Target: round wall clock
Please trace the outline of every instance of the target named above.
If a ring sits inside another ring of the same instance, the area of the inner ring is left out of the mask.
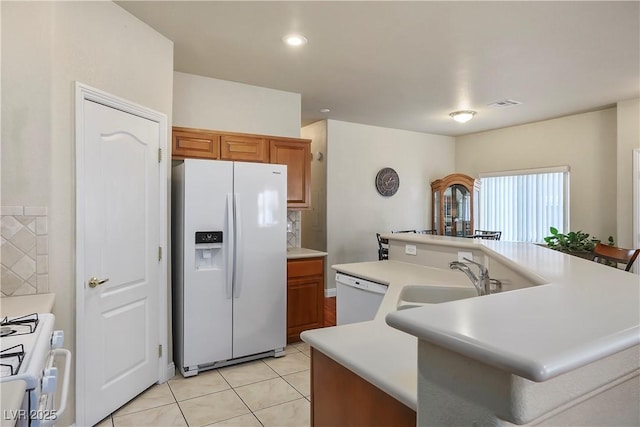
[[[399,177],[397,173],[393,168],[385,167],[378,172],[376,176],[375,183],[376,188],[380,195],[387,197],[392,196],[396,193],[399,187]]]

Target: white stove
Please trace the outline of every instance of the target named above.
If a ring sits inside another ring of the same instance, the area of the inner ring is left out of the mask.
[[[0,383],[23,379],[26,384],[26,391],[21,408],[14,413],[6,410],[1,414],[4,420],[16,420],[16,426],[40,427],[52,425],[65,409],[70,375],[71,352],[62,348],[64,336],[62,331],[54,331],[55,316],[49,313],[35,314],[13,318],[4,318],[0,323]],[[55,408],[54,400],[59,376],[55,358],[60,356],[64,359],[65,367],[59,408]]]

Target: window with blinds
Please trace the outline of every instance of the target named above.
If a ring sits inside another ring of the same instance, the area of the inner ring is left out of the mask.
[[[480,173],[481,186],[479,210],[479,229],[488,230],[502,231],[501,240],[541,243],[544,237],[549,235],[549,227],[556,227],[561,233],[569,230],[569,167],[562,167],[493,173]]]

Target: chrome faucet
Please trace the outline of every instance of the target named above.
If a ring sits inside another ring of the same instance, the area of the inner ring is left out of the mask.
[[[461,271],[467,275],[477,290],[479,296],[488,295],[491,293],[491,280],[489,276],[488,270],[484,265],[467,258],[463,258],[465,262],[454,261],[449,264],[450,269],[456,269]],[[476,265],[479,269],[480,277],[476,276],[468,264]]]

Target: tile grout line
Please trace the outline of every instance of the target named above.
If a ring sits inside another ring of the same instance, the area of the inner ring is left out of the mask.
[[[180,412],[187,427],[189,427],[189,424],[183,411],[181,406],[180,405],[170,384],[170,380],[167,380],[167,384],[177,406]]]
[[[254,412],[249,406],[242,398],[232,386],[232,389],[231,389],[242,402],[249,411],[249,413],[253,415],[260,424],[264,427],[264,425],[260,420],[255,414]]]
[[[307,371],[310,373],[310,369],[304,369],[297,371],[289,372],[282,374],[277,371],[268,364],[264,358],[258,360],[268,367],[276,376],[272,378],[248,383],[237,387],[232,386],[228,379],[220,372],[221,367],[215,369],[225,382],[229,388],[210,393],[206,393],[200,396],[194,396],[182,401],[187,401],[233,389],[234,393],[240,400],[249,412],[243,415],[251,414],[257,420],[260,425],[264,427],[264,424],[256,414],[257,412],[303,399],[310,402],[310,398],[306,396],[284,377],[284,375],[291,375]],[[236,388],[258,384],[258,383],[271,380],[277,378],[281,379],[298,394],[298,397],[275,404],[253,411],[236,390]],[[170,384],[170,378],[166,382],[174,402],[168,403],[150,408],[142,409],[125,414],[119,416],[124,416],[141,412],[146,410],[155,409],[174,404],[176,404],[186,425],[190,427],[182,408]],[[288,354],[293,355],[301,352],[307,358],[311,358],[299,348],[292,345],[289,353],[285,353],[285,357]],[[115,411],[108,416],[110,421],[111,427],[115,427]],[[217,423],[226,421],[236,417],[232,417],[227,419],[216,421]]]
[[[249,411],[249,413],[253,415],[258,421],[264,427],[264,426],[253,412],[251,409],[243,399],[239,395],[235,389],[230,383],[225,376],[221,373],[219,368],[215,369],[218,373],[224,380],[228,385],[230,388],[242,402]],[[235,416],[222,420],[218,421],[212,424],[214,424],[228,420],[236,417]],[[242,414],[245,415],[247,414]]]

